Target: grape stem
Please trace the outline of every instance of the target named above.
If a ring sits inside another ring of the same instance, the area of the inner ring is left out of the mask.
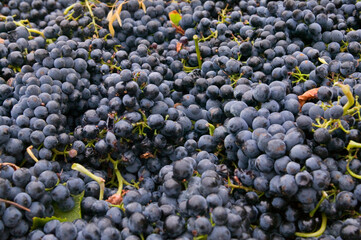
[[[80,164],[76,163],[74,163],[71,168],[74,170],[78,171],[88,176],[94,180],[99,184],[100,188],[99,200],[103,200],[105,187],[105,180],[102,178],[95,175],[88,170]]]
[[[349,85],[345,85],[339,82],[337,82],[333,85],[340,87],[343,92],[347,98],[348,100],[348,102],[344,105],[343,109],[344,113],[344,115],[347,114],[347,110],[354,105],[354,98],[350,89]]]
[[[75,3],[71,5],[64,10],[63,14],[66,15],[70,12],[69,11],[73,9],[75,5]]]
[[[315,208],[311,211],[309,215],[310,215],[311,219],[312,218],[320,206],[324,200],[328,198],[328,193],[327,195],[326,191],[322,191],[322,196],[320,200],[317,204]]]
[[[352,140],[351,140],[348,145],[346,149],[349,151],[350,149],[355,148],[361,148],[361,143],[356,142]]]
[[[295,72],[288,73],[296,79],[297,80],[291,82],[294,84],[295,83],[304,82],[308,80],[309,76],[309,74],[303,74],[298,67],[295,67]]]
[[[26,150],[30,157],[36,162],[38,162],[38,160],[35,155],[34,155],[32,151],[33,147],[32,145],[30,146],[26,149]]]
[[[2,166],[6,166],[6,165],[10,166],[15,170],[21,169],[20,168],[20,167],[12,163],[8,163],[6,162],[4,163],[0,163],[0,169]]]
[[[247,192],[248,192],[252,191],[258,193],[256,194],[261,194],[260,192],[250,187],[248,187],[241,185],[236,185],[232,183],[229,176],[228,177],[228,181],[227,186],[231,188],[232,188],[231,192],[235,189],[241,189]]]
[[[347,162],[346,169],[351,176],[357,179],[361,179],[361,175],[359,175],[355,173],[351,170],[349,166],[351,162],[353,159],[349,159]]]
[[[95,21],[95,17],[91,7],[88,0],[85,0],[85,4],[88,9],[90,15],[92,19],[92,23],[90,23],[94,26],[94,30],[97,37],[98,35],[98,30],[97,28],[98,26]]]
[[[4,199],[0,198],[0,202],[2,202],[13,205],[23,210],[30,212],[30,209],[27,208],[21,205],[11,201]]]
[[[352,155],[350,152],[351,149],[356,148],[361,148],[361,143],[356,142],[352,140],[351,140],[347,146],[346,148],[349,153],[347,161],[346,169],[349,174],[353,177],[357,179],[361,179],[361,175],[359,175],[353,172],[350,168],[350,166],[349,166],[353,159],[356,158],[356,154]]]
[[[193,237],[193,240],[207,240],[208,235],[198,235],[200,236]]]
[[[66,151],[66,147],[65,146],[64,151],[60,151],[55,148],[52,149],[53,153],[54,151],[54,157],[53,155],[52,161],[54,161],[58,155],[63,155],[64,157],[65,162],[66,160],[66,156],[69,155],[69,157],[73,158],[77,156],[77,151],[75,149],[71,149],[68,151]]]
[[[195,35],[194,34],[193,39],[195,42],[195,47],[197,56],[198,64],[199,69],[201,69],[202,65],[201,56],[199,46],[199,39],[197,35]]]
[[[118,186],[118,193],[122,193],[123,185],[124,184],[130,186],[132,186],[138,189],[140,189],[139,188],[138,184],[134,184],[130,183],[124,179],[120,172],[118,168],[119,161],[113,160],[110,155],[109,153],[107,158],[113,165],[115,174],[116,174],[118,181],[119,185],[121,185],[122,186]]]
[[[215,126],[213,124],[207,123],[207,127],[209,128],[209,133],[212,137],[213,136],[215,128]]]
[[[218,23],[230,23],[226,20],[229,18],[231,17],[227,15],[227,12],[231,10],[231,9],[228,8],[229,5],[227,3],[226,7],[219,12],[218,13]],[[220,17],[221,19],[221,20],[219,19]]]
[[[315,232],[309,233],[296,232],[295,235],[295,236],[304,238],[317,237],[318,237],[322,235],[326,229],[327,223],[327,217],[325,213],[322,213],[322,217],[321,226],[319,230]]]

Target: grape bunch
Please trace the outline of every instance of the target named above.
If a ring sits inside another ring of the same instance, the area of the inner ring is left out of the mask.
[[[156,0],[3,0],[0,7],[0,239],[133,240],[190,239],[194,240],[243,239],[361,239],[361,111],[361,3],[355,0],[323,0],[319,1],[213,0],[168,1]]]

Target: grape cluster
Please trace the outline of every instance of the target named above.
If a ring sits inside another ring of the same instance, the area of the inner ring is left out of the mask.
[[[191,239],[195,240],[242,239],[360,239],[361,185],[361,93],[361,3],[354,0],[295,1],[235,0],[218,1],[206,0],[176,1],[150,0],[33,0],[4,0],[0,5],[0,239],[129,240]]]

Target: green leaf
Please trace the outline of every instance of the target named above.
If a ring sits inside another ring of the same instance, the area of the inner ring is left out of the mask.
[[[169,15],[170,20],[174,25],[179,26],[179,23],[182,18],[182,17],[179,13],[178,11],[174,10],[170,12]]]
[[[56,203],[53,204],[54,210],[54,216],[60,218],[65,219],[70,222],[74,221],[74,220],[82,218],[81,211],[81,202],[84,196],[84,190],[81,194],[73,196],[75,204],[74,208],[70,211],[66,212],[60,210]]]
[[[38,228],[43,228],[44,225],[48,222],[52,220],[59,220],[60,222],[64,222],[67,220],[63,218],[60,218],[53,216],[51,217],[41,218],[37,217],[33,217],[33,224],[30,231],[32,231]]]

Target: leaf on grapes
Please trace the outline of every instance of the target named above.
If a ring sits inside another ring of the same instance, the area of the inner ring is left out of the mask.
[[[52,220],[59,220],[60,222],[64,222],[68,220],[66,219],[53,216],[51,217],[41,218],[37,217],[33,217],[33,223],[30,231],[32,231],[39,228],[43,228],[46,223]]]
[[[299,96],[298,97],[299,102],[301,106],[302,107],[306,102],[307,101],[311,99],[317,98],[317,93],[319,88],[314,88],[312,89],[311,89],[307,91],[303,94]]]
[[[145,153],[141,155],[140,156],[141,159],[155,158],[155,157],[152,153],[148,152]]]
[[[182,47],[182,43],[178,42],[176,45],[176,51],[179,52],[180,51]]]
[[[169,15],[170,20],[174,25],[179,26],[179,23],[182,18],[182,17],[177,10],[174,10],[170,12]]]
[[[329,64],[324,60],[326,59],[321,58],[318,58],[319,61],[323,64]]]
[[[146,7],[143,1],[144,0],[138,0],[140,6],[143,10],[145,14],[146,12]]]
[[[74,200],[75,204],[74,208],[71,211],[65,212],[59,209],[59,208],[56,203],[53,204],[54,210],[54,216],[56,217],[65,219],[70,222],[74,221],[74,220],[82,218],[81,211],[81,202],[84,196],[84,190],[81,194],[72,196]]]
[[[116,193],[114,194],[107,199],[106,201],[114,205],[120,205],[122,203],[123,197],[122,198],[121,194]]]
[[[115,33],[114,27],[113,26],[113,22],[111,20],[113,16],[113,10],[110,10],[108,14],[107,19],[109,22],[109,26],[108,24],[110,34],[114,37]]]
[[[179,25],[179,23],[182,18],[182,16],[177,12],[179,11],[174,10],[169,13],[169,18],[173,27],[176,28],[176,32],[182,34],[183,36],[185,32]]]
[[[112,8],[107,16],[107,20],[109,21],[109,26],[108,24],[109,30],[109,31],[114,38],[114,36],[115,32],[113,27],[113,23],[116,19],[120,27],[121,25],[122,27],[122,23],[120,17],[120,12],[121,14],[123,4],[127,2],[122,2],[124,3],[119,4],[114,13]]]
[[[2,44],[6,41],[4,39],[0,38],[0,44]]]

